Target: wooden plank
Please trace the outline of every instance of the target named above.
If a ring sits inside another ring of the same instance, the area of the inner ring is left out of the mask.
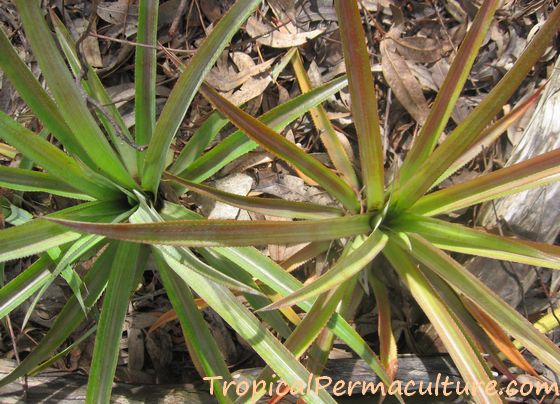
[[[203,385],[182,384],[174,385],[134,385],[122,383],[114,383],[112,402],[125,403],[181,403],[198,404],[215,402]],[[28,384],[26,402],[39,403],[49,403],[74,404],[85,400],[87,377],[76,373],[63,372],[53,369],[47,369],[39,375],[28,378]],[[405,383],[411,380],[415,381],[415,386],[408,391],[417,391],[421,381],[425,389],[430,381],[434,389],[437,381],[440,386],[447,376],[452,383],[462,380],[459,373],[448,356],[441,356],[419,357],[412,355],[400,355],[397,379]],[[323,375],[332,378],[331,388],[337,380],[342,380],[346,382],[379,383],[379,379],[363,361],[358,359],[340,359],[330,361]],[[0,389],[0,402],[7,404],[21,402],[24,398],[24,389],[22,383],[13,383]],[[262,369],[256,368],[235,372],[235,381],[250,380],[258,375]],[[0,378],[13,370],[15,365],[13,361],[0,359]],[[361,397],[362,390],[360,385],[354,390],[355,394]]]

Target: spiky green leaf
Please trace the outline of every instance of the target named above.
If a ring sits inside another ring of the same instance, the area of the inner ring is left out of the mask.
[[[238,0],[222,17],[191,59],[175,85],[158,120],[145,157],[144,172],[141,184],[144,188],[156,193],[163,172],[165,168],[165,159],[161,158],[167,151],[203,79],[228,43],[241,25],[261,2],[261,0]]]

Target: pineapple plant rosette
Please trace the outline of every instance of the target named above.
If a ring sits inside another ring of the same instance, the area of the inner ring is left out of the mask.
[[[34,263],[0,290],[0,311],[2,318],[38,291],[40,295],[59,274],[65,277],[74,292],[41,342],[0,385],[48,365],[54,352],[91,313],[95,314],[98,300],[103,296],[97,327],[87,393],[87,402],[108,402],[116,367],[123,324],[131,294],[141,280],[148,257],[154,258],[160,278],[179,319],[191,358],[201,376],[210,377],[219,402],[247,401],[267,393],[264,387],[251,397],[222,391],[221,384],[232,376],[195,302],[196,294],[218,313],[268,364],[257,380],[273,381],[278,376],[286,386],[308,386],[310,374],[321,374],[336,336],[345,343],[389,386],[396,373],[396,343],[392,334],[387,288],[371,263],[379,254],[385,257],[433,325],[477,402],[499,402],[501,397],[486,390],[493,379],[488,362],[507,371],[500,353],[521,369],[534,372],[510,338],[526,348],[554,372],[560,373],[560,349],[449,254],[456,252],[560,269],[560,249],[556,246],[504,237],[434,217],[558,180],[560,157],[558,150],[441,190],[431,190],[465,163],[480,140],[497,135],[527,108],[525,104],[493,123],[495,117],[554,39],[560,20],[560,8],[554,9],[512,68],[474,110],[436,148],[497,8],[498,0],[484,1],[456,56],[428,116],[393,181],[386,186],[383,148],[374,85],[357,1],[335,0],[348,78],[342,77],[312,90],[296,52],[292,61],[303,94],[255,119],[232,104],[202,80],[245,19],[254,11],[261,1],[237,0],[182,71],[159,117],[155,113],[156,44],[158,3],[140,0],[137,42],[135,65],[136,90],[134,135],[129,132],[117,108],[101,106],[111,102],[94,70],[82,64],[72,38],[53,13],[54,38],[36,2],[15,1],[27,37],[49,89],[48,94],[18,56],[4,32],[0,36],[0,67],[43,125],[63,147],[56,146],[0,113],[0,137],[43,170],[0,167],[0,185],[21,192],[43,191],[80,200],[80,204],[0,231],[0,260],[5,261],[36,255]],[[340,203],[338,207],[229,194],[201,183],[228,163],[259,145],[319,185]],[[338,259],[322,276],[305,285],[253,246],[310,242],[297,259],[310,259],[324,252],[326,243],[339,239],[342,247]],[[367,275],[379,307],[380,358],[348,323],[352,315],[352,299],[362,275]],[[359,171],[347,155],[320,104],[348,84],[359,150]],[[194,192],[246,210],[294,220],[238,221],[207,220],[175,201],[185,192]],[[278,133],[291,122],[309,110],[336,171],[331,170]],[[198,91],[218,110],[194,134],[175,161],[168,167],[164,158],[192,100]],[[335,402],[324,389],[300,389],[305,402]],[[239,130],[208,151],[204,152],[219,130],[231,121]],[[95,255],[95,263],[81,280],[71,268],[74,264]],[[235,296],[240,292],[247,299],[248,307]],[[299,360],[306,353],[306,367]],[[306,313],[301,320],[295,310]]]

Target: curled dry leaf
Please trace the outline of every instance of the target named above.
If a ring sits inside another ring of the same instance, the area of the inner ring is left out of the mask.
[[[223,15],[221,6],[219,1],[215,0],[206,0],[199,3],[200,9],[206,18],[213,23],[219,20]]]
[[[256,98],[261,96],[272,80],[270,76],[266,77],[253,79],[244,84],[239,90],[230,95],[224,95],[232,104],[237,105],[241,105],[246,103],[254,99],[259,106],[261,101]],[[249,107],[246,111],[250,111]]]
[[[305,44],[309,40],[315,38],[323,33],[324,29],[318,29],[307,32],[292,33],[283,31],[259,22],[256,18],[252,17],[248,21],[246,27],[247,32],[251,37],[256,39],[257,43],[276,48],[289,48]]]
[[[100,51],[98,39],[94,35],[90,36],[87,36],[83,41],[81,45],[81,49],[86,61],[93,67],[98,68],[103,67],[103,62]],[[88,25],[88,21],[82,18],[78,18],[74,20],[75,27],[81,36],[86,29],[87,29]],[[96,27],[94,23],[90,30],[91,34],[96,34]]]
[[[252,78],[257,75],[268,71],[270,67],[273,63],[275,59],[271,59],[257,65],[252,60],[250,56],[240,52],[235,52],[232,57],[237,66],[242,63],[244,68],[240,68],[238,72],[227,71],[225,75],[223,69],[216,68],[210,71],[205,80],[213,87],[219,91],[224,92],[231,91],[247,82]],[[249,58],[249,63],[244,60],[242,61],[239,59],[245,59]]]
[[[405,59],[421,63],[432,63],[441,59],[443,54],[449,51],[449,44],[447,46],[436,39],[416,36],[417,37],[408,37],[397,39],[393,39],[395,47],[400,55],[404,57]]]
[[[109,23],[114,24],[122,24],[126,17],[129,23],[131,19],[137,19],[138,15],[138,10],[137,6],[130,4],[121,1],[113,2],[104,1],[99,3],[97,7],[97,14],[100,18]]]
[[[257,65],[249,55],[241,52],[234,52],[231,56],[234,65],[233,67],[227,58],[222,59],[206,78],[207,83],[218,90],[226,94],[222,95],[235,105],[241,105],[260,96],[268,86],[272,80],[270,74],[266,74],[269,70],[275,59],[274,58]],[[238,91],[233,91],[238,87]]]
[[[386,38],[380,42],[381,62],[384,77],[399,101],[417,122],[422,125],[426,119],[429,112],[428,104],[423,94],[421,86],[419,82],[409,68],[405,59],[398,53],[396,43],[389,32]]]
[[[267,174],[261,170],[264,173],[259,175],[258,181],[253,191],[272,195],[285,200],[299,202],[309,202],[329,206],[334,206],[335,202],[330,196],[323,192],[318,188],[306,185],[304,180],[294,175],[278,175],[274,173]]]

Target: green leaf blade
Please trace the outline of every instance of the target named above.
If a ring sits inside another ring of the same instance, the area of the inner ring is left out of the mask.
[[[377,102],[365,37],[357,2],[345,0],[336,0],[335,3],[349,84],[349,88],[352,102],[352,115],[356,129],[358,140],[362,173],[362,180],[365,186],[366,199],[368,211],[380,209],[384,202],[384,154],[377,107]]]
[[[139,243],[143,243],[192,247],[233,246],[274,244],[289,244],[303,242],[336,239],[367,233],[370,229],[369,220],[369,215],[357,215],[348,217],[308,221],[247,221],[193,220],[173,221],[158,223],[126,224],[100,224],[88,222],[80,222],[56,218],[47,219],[79,231],[102,235],[110,238]]]
[[[3,56],[0,59],[0,68],[6,75],[26,103],[50,132],[64,145],[71,154],[77,156],[85,162],[91,164],[91,160],[62,117],[55,103],[41,86],[38,81],[17,54],[4,32],[0,30],[0,52]]]
[[[479,229],[472,229],[459,224],[455,224],[431,218],[425,218],[413,216],[409,219],[403,218],[400,224],[395,224],[392,230],[398,230],[410,233],[417,233],[436,246],[442,249],[461,253],[491,258],[556,269],[560,269],[560,247],[546,244],[499,236]]]
[[[0,381],[0,386],[4,386],[15,381],[19,378],[27,374],[43,361],[47,360],[49,355],[63,344],[65,341],[85,318],[86,316],[77,301],[76,297],[71,297],[59,314],[50,329],[36,347],[31,351],[14,371]],[[112,244],[103,252],[85,276],[84,279],[85,286],[84,290],[85,296],[84,303],[87,308],[91,307],[98,299],[107,283],[107,279],[109,275],[110,265],[114,258],[115,249]]]
[[[147,256],[143,251],[150,251],[137,244],[125,243],[118,243],[114,259],[111,263],[109,278],[97,331],[89,378],[95,382],[88,383],[86,394],[86,403],[101,403],[110,401],[113,379],[117,365],[123,326],[129,302],[130,295],[136,286],[134,282],[137,278],[137,273],[143,270]]]
[[[231,374],[220,352],[219,348],[195,302],[192,293],[186,283],[167,264],[160,254],[155,253],[155,259],[162,282],[180,321],[185,341],[192,359],[202,377],[221,376],[223,381],[231,381]],[[223,383],[214,382],[214,390],[220,402],[224,399],[222,392]],[[229,399],[234,398],[231,391]]]
[[[241,25],[261,2],[261,0],[238,0],[221,19],[192,58],[174,87],[162,112],[157,122],[145,156],[144,169],[142,184],[144,188],[156,193],[158,188],[160,179],[165,167],[165,161],[161,158],[167,151],[203,79],[228,43]]]
[[[73,187],[49,174],[30,170],[10,167],[0,166],[0,186],[10,189],[26,192],[45,192],[65,197],[83,200],[94,200],[91,196],[81,193]]]
[[[50,15],[59,43],[72,71],[75,76],[82,74],[82,70],[86,71],[86,76],[81,80],[81,84],[84,88],[85,92],[103,106],[104,112],[96,110],[96,115],[102,125],[110,138],[125,166],[128,171],[133,177],[137,177],[136,160],[136,152],[130,145],[123,141],[122,137],[132,140],[131,136],[121,114],[104,87],[100,79],[94,69],[90,65],[82,66],[82,63],[76,52],[76,43],[68,30],[53,10],[50,10]],[[90,164],[90,168],[95,168],[95,165]],[[120,137],[116,134],[120,130]]]
[[[415,203],[438,179],[442,174],[484,134],[483,130],[495,116],[515,91],[550,44],[556,34],[560,19],[560,7],[556,7],[536,34],[513,66],[492,90],[473,111],[458,126],[405,183],[400,184],[393,194],[392,206],[394,211],[403,211]]]
[[[156,123],[156,88],[157,52],[156,48],[157,42],[158,13],[159,7],[159,0],[141,0],[139,3],[139,18],[138,25],[137,42],[152,47],[137,46],[135,53],[135,133],[136,143],[143,145],[149,143]],[[138,164],[139,172],[142,172],[145,155],[145,151],[138,153]]]
[[[56,224],[41,220],[34,220],[17,226],[7,228],[0,231],[0,262],[2,262],[36,254],[78,239],[80,234]],[[51,217],[106,221],[114,220],[118,216],[122,214],[121,207],[112,203],[90,202],[60,211],[51,215]]]
[[[288,201],[280,199],[272,199],[242,196],[222,191],[218,189],[193,182],[165,173],[164,178],[175,182],[202,196],[210,198],[245,210],[257,212],[262,214],[281,217],[307,219],[323,219],[343,216],[344,212],[340,209],[309,203]]]
[[[197,182],[203,181],[237,158],[256,148],[258,144],[248,137],[241,131],[236,131],[208,152],[187,165],[188,161],[183,164],[185,168],[180,170],[179,160],[168,170],[173,174]],[[329,82],[306,93],[296,97],[276,107],[262,115],[259,119],[274,130],[279,131],[313,107],[324,101],[329,97],[346,87],[348,81],[342,76]],[[218,125],[226,124],[227,119],[223,118]]]
[[[188,169],[195,160],[201,156],[206,148],[210,143],[227,124],[229,121],[218,112],[213,112],[195,132],[187,142],[176,159],[169,168],[169,172],[176,174],[180,173],[184,170]]]
[[[283,296],[288,295],[303,287],[302,283],[278,264],[252,247],[240,247],[236,248],[226,247],[217,247],[210,250],[233,262],[255,278],[260,280],[273,290]],[[376,374],[385,382],[389,380],[377,356],[355,329],[339,314],[335,312],[332,316],[327,325],[335,335],[345,342],[357,355],[365,361]],[[182,206],[169,203],[165,203],[162,214],[167,220],[201,217],[195,213],[190,211]],[[299,307],[308,313],[312,306],[310,301],[300,302]]]
[[[18,0],[16,4],[28,39],[51,91],[60,113],[73,133],[80,133],[76,138],[95,164],[94,169],[103,172],[118,184],[126,188],[134,188],[135,184],[103,134],[87,107],[86,103],[68,69],[56,45],[41,13],[38,3]]]
[[[328,192],[335,197],[351,212],[359,212],[359,203],[353,190],[337,176],[316,159],[308,155],[297,146],[258,120],[232,104],[208,85],[203,84],[200,89],[202,94],[225,116],[229,118],[232,123],[267,150],[296,167],[309,177],[317,182]]]
[[[113,197],[119,194],[115,190],[109,189],[99,184],[72,159],[62,151],[41,137],[36,135],[16,122],[7,115],[0,111],[0,136],[30,159],[56,177],[61,181],[86,193],[92,196],[105,199]]]
[[[31,296],[45,284],[49,280],[50,274],[48,268],[53,262],[45,255],[37,260],[11,281],[0,289],[0,319],[2,319]]]
[[[506,167],[479,177],[424,196],[410,209],[414,212],[425,215],[435,215],[468,207],[483,202],[541,186],[560,180],[560,148],[511,166]]]
[[[465,83],[472,66],[489,28],[496,10],[500,2],[496,0],[486,0],[480,7],[472,24],[456,55],[432,106],[427,119],[416,138],[411,149],[407,154],[399,173],[399,181],[406,182],[410,177],[428,157],[435,147],[440,136],[443,132]]]
[[[348,255],[341,258],[330,270],[313,282],[285,297],[260,310],[272,310],[296,304],[309,299],[327,291],[351,278],[373,260],[383,248],[387,242],[388,236],[378,231],[369,235],[367,239],[354,251]]]

